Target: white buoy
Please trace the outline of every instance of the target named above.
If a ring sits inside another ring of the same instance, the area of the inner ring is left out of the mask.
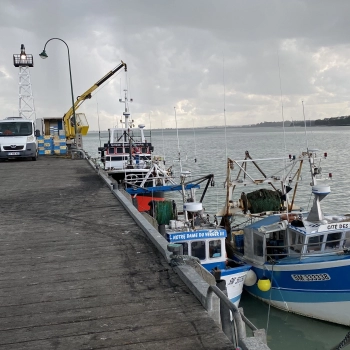
[[[203,208],[203,206],[201,202],[187,202],[189,203],[185,203],[183,207],[184,210],[190,212],[197,212],[202,210]]]
[[[255,272],[251,270],[250,269],[246,275],[244,282],[244,285],[249,286],[254,286],[252,285],[256,284],[257,280],[257,276]]]

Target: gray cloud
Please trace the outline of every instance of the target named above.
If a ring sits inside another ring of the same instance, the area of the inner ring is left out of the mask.
[[[303,99],[308,117],[313,119],[349,114],[348,104],[350,71],[349,54],[349,22],[347,18],[350,8],[348,0],[341,1],[225,0],[217,1],[199,0],[132,0],[126,1],[54,0],[11,1],[1,0],[0,31],[2,40],[0,59],[0,79],[6,83],[0,85],[1,117],[16,114],[18,109],[18,70],[12,65],[12,54],[19,53],[20,44],[25,44],[27,51],[35,56],[35,66],[30,72],[38,117],[45,116],[62,116],[70,107],[71,102],[68,69],[67,51],[63,43],[54,40],[47,45],[48,60],[40,60],[38,55],[49,38],[58,37],[66,41],[70,49],[75,96],[80,95],[122,60],[128,64],[127,77],[121,72],[110,80],[78,109],[86,114],[92,129],[97,130],[97,109],[99,110],[101,127],[105,129],[116,123],[122,111],[119,101],[120,93],[127,83],[134,102],[131,107],[133,118],[141,123],[148,124],[151,117],[152,127],[174,126],[174,107],[176,106],[179,126],[220,125],[224,125],[224,89],[227,124],[242,124],[281,119],[281,100],[284,107],[285,119],[302,119],[301,103]]]

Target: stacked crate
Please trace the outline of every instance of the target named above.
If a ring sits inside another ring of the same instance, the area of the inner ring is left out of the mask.
[[[44,155],[45,153],[44,142],[44,138],[43,136],[39,136],[38,138],[37,136],[38,146],[38,154],[40,155]]]
[[[53,141],[50,135],[45,135],[44,138],[44,153],[45,155],[49,155],[53,154]]]
[[[56,154],[63,155],[67,153],[67,150],[66,139],[64,135],[55,135],[53,138],[53,150],[54,154]]]
[[[41,155],[51,155],[55,154],[59,155],[63,155],[67,154],[67,150],[66,139],[64,135],[44,135],[46,136],[41,136],[37,137],[38,143],[38,154]]]

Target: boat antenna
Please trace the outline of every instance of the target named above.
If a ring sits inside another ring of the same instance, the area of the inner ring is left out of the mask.
[[[304,105],[304,101],[301,101],[302,103],[303,114],[304,122],[305,136],[306,142],[307,152],[309,148],[308,147],[307,131],[306,125],[305,112]]]
[[[283,126],[283,133],[284,141],[285,153],[287,153],[286,146],[286,142],[285,125],[284,113],[283,96],[282,88],[281,75],[280,66],[279,53],[277,54],[278,58],[278,62],[279,76],[280,96],[281,106],[281,111]]]
[[[178,152],[179,161],[180,167],[180,172],[182,173],[181,155],[180,151],[179,138],[178,131],[177,118],[176,111],[176,107],[174,107],[175,119],[176,126],[177,136]]]
[[[278,64],[279,78],[280,96],[281,110],[282,122],[283,130],[284,150],[284,154],[287,155],[286,139],[285,124],[284,112],[283,95],[282,85],[281,72],[280,65],[279,52],[277,52]],[[289,203],[288,196],[286,191],[286,187],[287,185],[285,179],[286,181],[286,174],[285,172],[287,164],[286,163],[286,157],[284,157],[284,161],[283,176],[284,180],[282,186],[283,195],[287,196],[286,197],[286,206],[287,216],[288,218],[289,207]],[[268,325],[267,323],[267,327],[268,329]]]
[[[197,161],[196,148],[196,141],[195,130],[194,125],[194,121],[192,118],[193,125],[194,141],[194,150],[195,156],[194,160],[196,164]]]
[[[225,156],[226,161],[228,157],[227,148],[227,136],[226,119],[226,101],[225,82],[225,65],[224,56],[223,58],[223,97],[224,111],[223,109],[224,114],[225,136]]]
[[[164,138],[164,131],[163,126],[162,119],[161,117],[161,122],[162,136],[163,150],[164,164],[165,164],[166,159],[165,155],[165,151]]]
[[[96,97],[97,107],[98,124],[99,140],[100,148],[101,146],[101,137],[100,122],[99,111],[98,106],[98,102]]]
[[[149,117],[150,131],[152,128],[151,119],[151,115],[149,111]]]

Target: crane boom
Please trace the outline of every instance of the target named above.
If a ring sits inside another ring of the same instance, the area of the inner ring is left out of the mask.
[[[127,65],[121,60],[121,64],[109,72],[86,91],[81,95],[79,95],[74,105],[75,112],[79,107],[86,99],[90,99],[92,96],[92,92],[94,91],[119,70],[124,67],[125,71],[127,71]],[[64,114],[63,119],[67,141],[68,140],[74,139],[75,135],[75,128],[73,114],[73,105],[68,111],[68,112]],[[88,134],[87,133],[89,128],[85,115],[81,113],[76,114],[77,133],[84,135]]]

